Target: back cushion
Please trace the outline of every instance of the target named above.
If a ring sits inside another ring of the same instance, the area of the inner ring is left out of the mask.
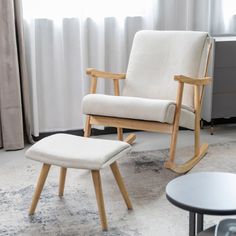
[[[127,77],[124,83],[122,94],[124,96],[140,97],[157,99],[174,100],[176,99],[178,83],[173,80],[175,75],[183,75],[193,77],[198,77],[200,68],[201,60],[207,61],[202,56],[203,50],[208,36],[206,32],[178,31],[139,31],[135,36],[130,56],[127,72]],[[194,91],[193,86],[185,85],[183,100],[183,104],[192,107],[194,103]]]

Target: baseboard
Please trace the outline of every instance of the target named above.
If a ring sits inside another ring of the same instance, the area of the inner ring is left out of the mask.
[[[38,141],[44,138],[57,133],[62,133],[75,135],[80,136],[84,136],[84,131],[81,129],[77,130],[72,130],[64,131],[52,132],[48,132],[40,133],[39,136],[33,136],[33,140],[36,141]],[[106,127],[105,129],[101,130],[93,128],[92,128],[91,132],[91,136],[96,136],[110,134],[115,134],[117,133],[117,129],[113,127]],[[123,130],[124,133],[135,132],[133,131],[138,132],[138,130],[124,129]]]
[[[208,121],[203,120],[205,126],[213,125],[224,124],[236,124],[236,117],[231,117],[229,118],[218,118],[212,119],[212,121],[210,122],[206,122]]]

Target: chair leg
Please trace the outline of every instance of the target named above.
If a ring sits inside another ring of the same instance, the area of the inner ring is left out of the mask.
[[[110,167],[116,180],[118,186],[123,197],[128,209],[131,210],[133,209],[132,204],[129,198],[128,193],[126,189],[120,173],[118,166],[116,162],[115,162],[111,164]]]
[[[32,201],[31,206],[29,211],[29,215],[33,215],[37,206],[38,201],[39,199],[44,185],[51,165],[47,164],[44,163],[42,167],[41,171],[36,188]]]
[[[165,162],[165,167],[170,169],[177,173],[185,173],[189,171],[191,169],[204,157],[206,153],[208,148],[208,144],[204,143],[205,144],[200,145],[200,105],[198,102],[197,105],[195,115],[195,122],[194,141],[194,156],[183,164],[177,165],[174,162],[175,146],[176,148],[177,135],[175,138],[176,132],[173,132],[172,137],[173,143],[172,141],[171,148],[171,153],[170,158],[166,164]],[[199,99],[196,100],[199,101]]]
[[[176,148],[177,144],[177,140],[179,128],[179,121],[176,121],[174,124],[173,130],[171,138],[170,153],[169,159],[164,163],[165,168],[169,168],[172,169],[175,164],[174,162],[175,158]]]
[[[67,168],[63,167],[61,167],[60,170],[59,186],[59,196],[62,197],[64,193],[64,191],[66,176]]]
[[[102,189],[102,187],[100,173],[98,170],[93,170],[91,171],[94,185],[95,191],[98,207],[101,223],[103,231],[106,231],[108,229],[106,215],[103,196]]]
[[[129,134],[125,140],[124,141],[131,145],[134,141],[136,139],[136,135],[134,134]]]
[[[181,108],[183,92],[184,84],[179,82],[176,103],[176,108],[175,112],[174,123],[172,133],[170,149],[170,155],[169,159],[165,162],[164,166],[167,168],[173,169],[176,165],[174,162],[176,149],[178,132],[179,130],[179,124],[181,112]]]
[[[118,140],[123,141],[123,129],[121,128],[117,128]]]
[[[89,114],[86,118],[86,122],[84,130],[84,137],[89,137],[91,134],[91,126],[90,122],[90,118]]]
[[[178,133],[179,129],[179,125],[178,124],[176,128],[175,128],[171,138],[170,154],[170,156],[169,160],[172,162],[174,162],[176,150],[177,142]]]
[[[195,156],[198,156],[200,152],[200,121],[198,112],[196,112],[195,119],[195,124],[194,139],[194,152]]]

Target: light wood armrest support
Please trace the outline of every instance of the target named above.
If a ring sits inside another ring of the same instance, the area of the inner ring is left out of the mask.
[[[93,68],[89,68],[86,70],[86,74],[93,77],[98,77],[96,78],[100,77],[106,79],[111,79],[115,80],[124,79],[126,78],[126,74],[124,73],[114,73],[102,71],[97,70]]]
[[[182,83],[185,83],[193,85],[202,86],[210,84],[212,81],[213,80],[209,77],[197,78],[193,78],[181,75],[177,75],[179,76],[174,76],[174,80]]]
[[[124,79],[126,78],[126,74],[122,73],[116,74],[118,73],[114,73],[102,71],[97,70],[93,68],[89,68],[86,70],[86,74],[91,77],[91,82],[90,93],[96,93],[97,83],[97,78],[111,79],[113,80],[114,88],[114,95],[119,96],[120,92],[119,91],[119,81],[120,79]]]

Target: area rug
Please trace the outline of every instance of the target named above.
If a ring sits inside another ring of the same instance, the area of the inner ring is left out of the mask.
[[[165,193],[165,187],[168,182],[179,175],[163,168],[163,162],[168,156],[170,150],[157,150],[159,151],[133,152],[119,161],[119,166],[133,204],[134,210],[128,211],[121,196],[111,172],[109,168],[105,168],[101,173],[102,177],[104,195],[109,229],[106,233],[101,231],[94,190],[92,180],[89,171],[75,170],[69,169],[67,178],[64,198],[57,197],[58,187],[59,168],[53,166],[50,173],[34,216],[29,217],[27,213],[29,208],[34,188],[40,169],[40,164],[35,162],[20,158],[13,163],[11,162],[1,167],[0,174],[0,235],[25,235],[29,236],[46,235],[68,236],[81,235],[92,236],[96,235],[109,236],[188,236],[188,213],[173,206],[166,200]],[[190,172],[203,171],[224,171],[236,173],[236,142],[230,142],[211,145],[205,158],[196,165]],[[189,157],[192,155],[192,147],[181,148],[177,153],[178,159]],[[206,228],[207,227],[218,222],[218,217],[206,216],[205,221]]]

